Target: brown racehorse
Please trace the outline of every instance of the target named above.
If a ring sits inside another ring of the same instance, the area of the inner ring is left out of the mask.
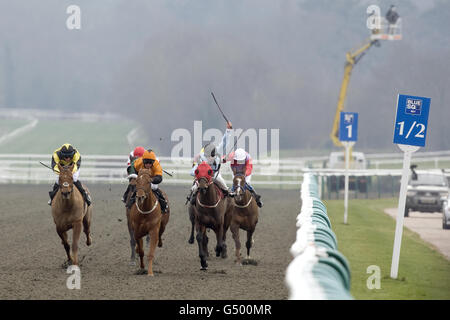
[[[136,182],[136,201],[130,210],[130,217],[133,234],[137,245],[136,250],[140,258],[140,267],[143,272],[144,268],[144,264],[143,260],[144,256],[143,241],[143,236],[150,235],[150,247],[148,257],[148,275],[153,276],[152,264],[157,243],[158,247],[162,247],[162,235],[168,222],[170,214],[169,205],[167,205],[167,212],[163,214],[161,212],[161,208],[156,196],[151,189],[151,169],[140,169]],[[164,197],[165,197],[168,204],[167,195],[163,192]]]
[[[92,215],[92,205],[88,207],[81,194],[77,188],[74,188],[72,172],[74,165],[61,167],[58,163],[59,175],[59,188],[52,202],[51,209],[57,232],[61,239],[67,255],[67,264],[78,265],[78,244],[82,228],[87,237],[86,244],[91,245],[90,227]],[[70,246],[67,240],[67,231],[73,228],[72,245],[72,255],[70,252]],[[84,186],[87,193],[90,191]]]
[[[246,259],[250,259],[250,251],[253,241],[252,237],[258,221],[259,209],[255,200],[252,196],[249,190],[246,189],[245,184],[245,175],[235,175],[233,182],[233,186],[235,191],[234,200],[234,211],[231,219],[230,228],[235,244],[236,263],[241,265],[241,258],[240,251],[241,245],[239,237],[239,230],[242,229],[247,231],[247,240],[246,245],[247,251],[247,255]]]
[[[227,258],[226,239],[226,232],[228,229],[232,214],[233,206],[230,198],[224,197],[218,186],[213,182],[212,175],[212,169],[206,162],[202,162],[195,171],[199,189],[196,200],[195,218],[196,238],[199,248],[199,254],[201,265],[201,270],[207,270],[207,266],[206,258],[208,255],[206,229],[210,228],[216,233],[217,243],[215,250],[217,257],[221,256],[223,258]]]

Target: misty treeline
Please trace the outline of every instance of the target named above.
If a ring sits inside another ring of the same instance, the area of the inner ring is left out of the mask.
[[[392,140],[397,93],[432,97],[426,151],[450,149],[449,137],[450,101],[450,2],[441,0],[423,2],[419,0],[391,1],[272,0],[122,1],[78,1],[82,14],[82,30],[70,31],[65,28],[66,8],[72,2],[52,0],[36,3],[9,1],[0,1],[0,40],[3,47],[0,51],[0,105],[6,107],[64,109],[75,111],[114,112],[137,120],[143,127],[153,147],[167,154],[174,143],[170,141],[171,133],[178,128],[193,130],[194,120],[203,120],[203,129],[214,128],[225,129],[225,123],[210,95],[212,90],[235,128],[280,129],[280,148],[285,149],[316,149],[329,150],[333,147],[329,137],[343,75],[346,51],[362,46],[370,33],[366,26],[366,8],[372,4],[379,4],[383,15],[391,4],[396,4],[403,22],[403,41],[382,41],[381,47],[372,47],[353,69],[344,110],[360,113],[359,139],[356,147],[365,150],[397,151]]]

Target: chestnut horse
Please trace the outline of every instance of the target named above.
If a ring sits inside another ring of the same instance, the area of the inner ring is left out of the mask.
[[[136,250],[140,258],[140,267],[142,272],[144,269],[144,261],[143,236],[150,235],[150,247],[148,257],[148,276],[153,276],[152,264],[157,243],[159,248],[163,246],[161,237],[169,220],[170,212],[169,205],[167,205],[167,212],[162,214],[160,205],[156,196],[151,189],[151,169],[141,169],[136,180],[136,203],[131,207],[129,215],[130,216],[131,226],[136,244]],[[162,192],[167,202],[168,204],[168,199],[166,194]]]
[[[240,251],[241,245],[239,237],[239,230],[242,229],[247,231],[247,243],[246,241],[247,255],[246,260],[250,259],[250,251],[253,241],[252,237],[258,221],[259,209],[255,200],[248,189],[246,189],[245,176],[243,175],[235,175],[233,182],[233,186],[235,191],[234,200],[234,211],[231,219],[230,228],[235,244],[236,263],[241,265],[241,258]]]
[[[64,167],[58,164],[59,173],[59,188],[52,202],[51,209],[54,222],[56,226],[56,231],[61,239],[68,258],[67,265],[78,265],[78,244],[82,227],[87,238],[86,243],[89,247],[92,241],[90,233],[90,227],[92,215],[92,206],[87,206],[82,195],[77,188],[74,188],[73,179],[73,171],[74,164]],[[70,246],[67,240],[67,232],[73,228],[72,241],[72,255],[70,252]],[[83,186],[87,193],[90,191],[84,186]]]
[[[199,254],[201,265],[201,270],[207,270],[208,266],[206,260],[208,254],[206,230],[208,228],[212,229],[216,234],[217,244],[215,250],[217,257],[221,256],[223,258],[227,258],[226,237],[226,232],[228,229],[232,214],[233,206],[230,198],[224,197],[218,186],[213,182],[212,175],[213,172],[211,168],[206,162],[202,162],[198,167],[195,172],[198,185],[198,192],[196,198],[195,218],[196,238],[199,249]]]

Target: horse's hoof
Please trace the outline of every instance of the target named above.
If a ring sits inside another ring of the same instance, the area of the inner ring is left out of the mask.
[[[158,247],[162,247],[163,245],[162,241],[161,243],[160,241],[158,244]]]
[[[143,275],[147,274],[147,270],[143,269],[138,269],[140,270],[137,270],[135,274],[138,275]]]
[[[154,274],[152,273],[148,273],[147,276],[152,277],[154,277]]]
[[[131,261],[130,259],[129,265],[132,266],[136,266],[136,260],[135,262],[133,258]]]
[[[68,261],[66,261],[60,266],[64,269],[66,269],[74,263],[70,260]]]
[[[90,236],[87,238],[86,245],[89,246],[92,244],[92,240]]]
[[[206,267],[201,267],[200,270],[203,271],[207,271],[208,268]]]
[[[194,243],[194,239],[192,238],[191,237],[188,241],[189,244],[193,244]]]

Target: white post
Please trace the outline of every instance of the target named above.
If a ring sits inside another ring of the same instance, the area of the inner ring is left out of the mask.
[[[404,216],[405,209],[407,188],[410,171],[411,154],[419,149],[419,147],[399,144],[400,149],[404,152],[403,165],[401,183],[399,198],[398,208],[396,222],[396,226],[394,244],[392,261],[391,268],[391,278],[396,279],[398,275],[399,260],[402,236]]]
[[[350,147],[354,146],[354,142],[348,142],[347,141],[342,143],[345,147],[345,176],[344,197],[344,224],[347,224],[348,210],[348,197],[349,181],[349,177],[348,173],[349,169],[349,153]]]

